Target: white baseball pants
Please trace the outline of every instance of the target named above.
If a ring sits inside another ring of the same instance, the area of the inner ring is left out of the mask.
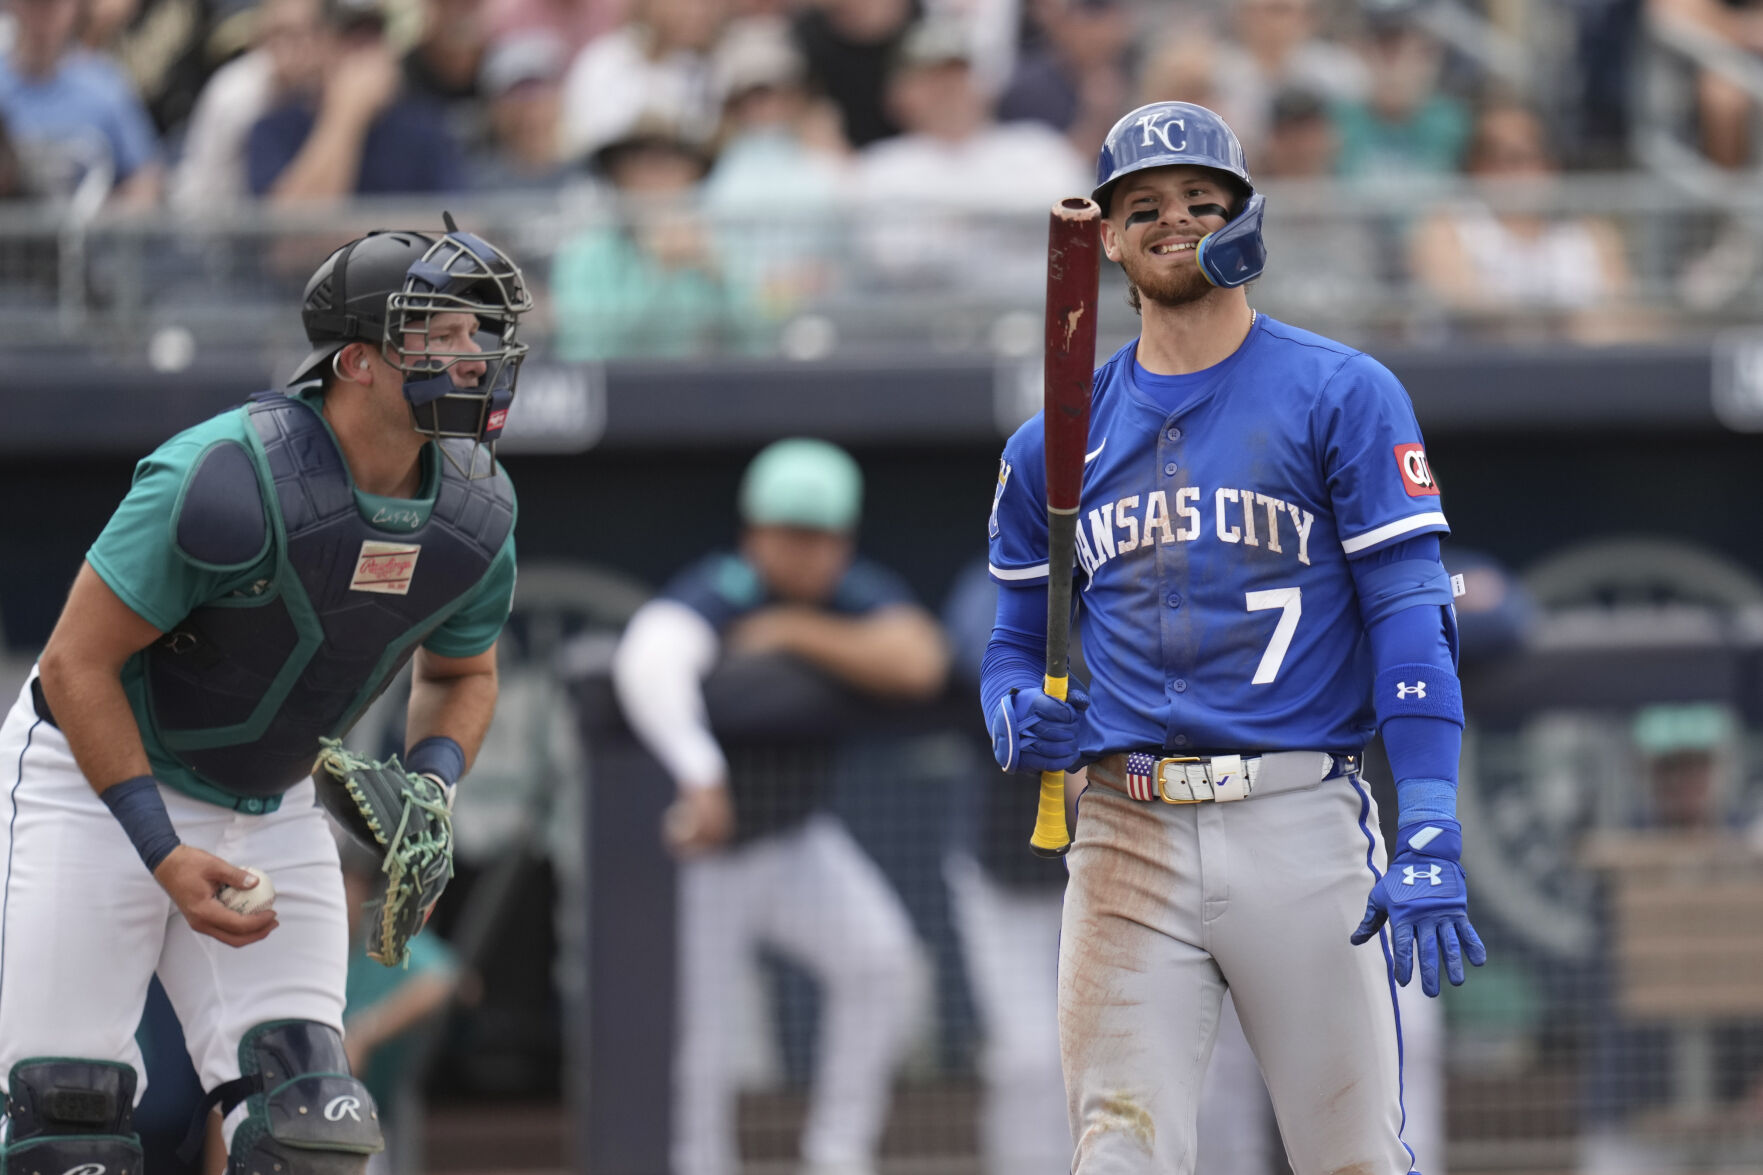
[[[276,813],[249,816],[160,788],[180,840],[232,862],[262,868],[276,885],[279,926],[268,938],[240,949],[193,932],[142,862],[123,830],[80,772],[59,730],[37,719],[27,687],[0,726],[0,1080],[25,1058],[55,1056],[128,1063],[137,1070],[137,1101],[147,1083],[135,1037],[150,979],[157,972],[183,1026],[190,1055],[206,1090],[240,1076],[238,1043],[252,1026],[282,1018],[314,1021],[341,1030],[348,946],[345,900],[336,848],[309,780],[288,791]]]
[[[1231,997],[1227,991],[1209,1070],[1201,1094],[1197,1169],[1207,1175],[1270,1175],[1280,1169],[1272,1109],[1259,1068],[1244,1035]],[[1426,1175],[1448,1175],[1444,1124],[1444,1016],[1441,1000],[1425,996],[1417,979],[1397,988],[1402,1048],[1403,1138]]]
[[[807,968],[820,985],[822,1012],[813,1086],[801,1148],[806,1167],[831,1171],[869,1171],[889,1104],[892,1080],[919,996],[918,947],[905,910],[879,869],[836,818],[821,813],[799,827],[680,865],[677,917],[679,994],[672,1155],[674,1175],[732,1175],[738,1169],[729,1024],[738,973],[761,943]]]
[[[1361,781],[1335,778],[1308,789],[1225,803],[1178,805],[1139,802],[1102,786],[1086,790],[1072,850],[1060,952],[1060,1034],[1077,1175],[1189,1175],[1194,1172],[1201,1091],[1227,985],[1262,1070],[1295,1174],[1401,1175],[1413,1165],[1399,1133],[1402,1115],[1394,988],[1384,942],[1354,948],[1346,940],[1362,916],[1374,873],[1385,865],[1373,802]]]

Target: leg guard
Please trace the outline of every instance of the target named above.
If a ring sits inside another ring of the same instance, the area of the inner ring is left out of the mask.
[[[349,1073],[341,1035],[332,1028],[308,1021],[278,1021],[254,1027],[240,1043],[241,1079],[229,1084],[228,1113],[243,1100],[248,1114],[235,1131],[230,1148],[229,1175],[359,1175],[366,1170],[367,1156],[384,1149],[376,1105],[365,1087]]]
[[[61,1058],[32,1058],[17,1063],[10,1072],[6,1110],[9,1125],[4,1145],[0,1145],[0,1175],[142,1175],[144,1155],[131,1123],[137,1075],[131,1066],[121,1063]]]

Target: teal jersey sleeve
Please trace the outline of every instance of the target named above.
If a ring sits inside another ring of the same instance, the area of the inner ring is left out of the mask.
[[[216,569],[193,562],[178,550],[173,536],[181,497],[196,461],[218,440],[242,440],[242,413],[227,413],[175,436],[137,464],[131,488],[87,553],[87,561],[116,595],[137,614],[163,632],[171,629],[198,605],[217,598],[259,577],[259,569]]]
[[[511,530],[501,550],[464,605],[424,642],[423,648],[439,656],[457,658],[475,656],[494,645],[510,613],[516,580],[515,536]]]

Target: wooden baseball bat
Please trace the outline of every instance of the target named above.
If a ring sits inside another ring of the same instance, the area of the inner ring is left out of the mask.
[[[1044,691],[1062,700],[1067,694],[1073,563],[1095,358],[1100,261],[1100,208],[1088,198],[1067,198],[1052,206],[1049,225],[1044,376],[1044,429],[1049,540],[1047,642]],[[1030,843],[1037,856],[1063,856],[1070,844],[1064,797],[1064,772],[1042,772],[1036,824]]]

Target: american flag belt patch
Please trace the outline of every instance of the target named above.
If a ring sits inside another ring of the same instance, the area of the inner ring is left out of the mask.
[[[1135,752],[1126,755],[1124,773],[1128,794],[1135,800],[1148,801],[1156,799],[1156,787],[1155,780],[1158,758],[1147,753]]]

